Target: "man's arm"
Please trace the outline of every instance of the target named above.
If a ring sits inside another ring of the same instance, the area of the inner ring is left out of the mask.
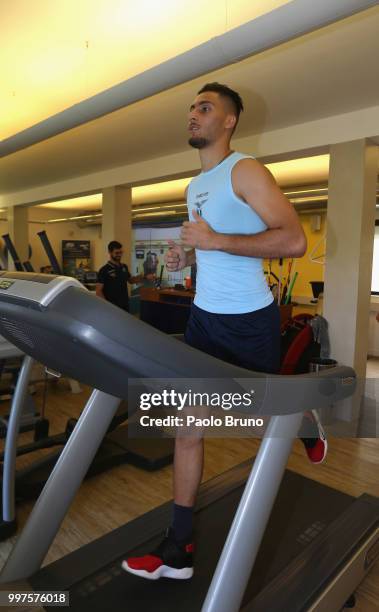
[[[193,215],[195,222],[184,222],[181,237],[184,245],[204,250],[217,250],[239,255],[255,257],[300,257],[306,252],[306,239],[295,210],[276,184],[270,172],[261,164],[255,160],[245,159],[237,163],[233,170],[232,175],[233,188],[237,196],[243,200],[260,216],[267,226],[267,230],[254,234],[225,234],[215,232],[194,210]]]
[[[128,283],[133,284],[141,283],[145,277],[141,274],[133,276],[130,275],[127,280]]]
[[[105,285],[101,283],[97,283],[96,286],[96,295],[101,298],[106,299],[103,290],[104,286]]]
[[[170,247],[169,251],[165,254],[165,260],[166,266],[168,271],[172,272],[181,270],[187,267],[191,266],[196,263],[196,255],[195,248],[185,251],[182,246],[178,245],[175,241],[169,239],[168,243]],[[184,192],[184,197],[187,201],[188,191],[188,185],[187,185]]]
[[[133,276],[129,276],[127,282],[131,284],[135,284],[142,283],[144,279],[150,280],[154,280],[156,279],[156,275],[152,273],[150,273],[145,275],[141,274]]]
[[[184,267],[191,266],[196,263],[196,252],[194,248],[187,251],[185,251],[186,255],[186,266]]]

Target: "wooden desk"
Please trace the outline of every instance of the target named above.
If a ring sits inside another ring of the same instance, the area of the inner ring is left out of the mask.
[[[178,290],[171,288],[158,289],[153,287],[141,287],[140,292],[140,319],[167,333],[183,333],[185,329],[190,313],[190,308],[194,298],[195,294],[192,290]],[[280,305],[280,318],[282,324],[292,316],[292,304]]]
[[[173,304],[172,303],[179,305],[191,305],[194,298],[195,294],[192,290],[178,290],[171,288],[158,289],[153,287],[140,287],[140,297],[141,301],[148,301]]]
[[[140,292],[140,319],[162,331],[169,334],[184,333],[190,313],[190,309],[195,295],[193,291],[188,290],[177,290],[172,288],[159,289],[151,287],[141,287]]]

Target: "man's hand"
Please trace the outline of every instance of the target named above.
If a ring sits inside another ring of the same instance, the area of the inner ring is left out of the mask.
[[[140,275],[131,276],[129,277],[128,282],[130,284],[137,284],[142,283],[144,278],[142,274],[138,274]]]
[[[129,284],[142,284],[145,279],[151,281],[155,280],[156,279],[156,275],[152,273],[149,273],[145,275],[141,274],[133,276],[131,276],[128,280]]]
[[[184,222],[181,231],[181,239],[184,245],[187,246],[203,250],[212,250],[216,248],[215,241],[216,243],[217,233],[213,231],[206,221],[193,209],[192,214],[194,221],[192,222]]]
[[[184,249],[179,245],[172,240],[167,240],[170,248],[165,256],[165,260],[166,266],[168,271],[173,272],[181,270],[187,266],[187,255]]]

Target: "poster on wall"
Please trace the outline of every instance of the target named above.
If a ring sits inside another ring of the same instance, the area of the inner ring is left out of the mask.
[[[63,273],[66,275],[78,278],[79,280],[83,280],[86,272],[91,271],[91,248],[89,240],[62,240],[62,255]]]

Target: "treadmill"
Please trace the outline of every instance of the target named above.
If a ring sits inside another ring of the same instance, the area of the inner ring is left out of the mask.
[[[17,589],[17,581],[28,582],[33,590],[69,590],[70,608],[75,611],[90,609],[96,611],[127,609],[144,612],[149,605],[162,612],[173,610],[212,612],[263,612],[339,611],[379,556],[379,500],[366,494],[356,499],[290,472],[283,474],[305,410],[324,408],[352,395],[357,385],[354,370],[343,365],[307,375],[275,376],[252,372],[223,362],[175,340],[89,293],[75,279],[20,273],[0,273],[0,333],[33,358],[66,375],[75,375],[84,383],[96,387],[32,512],[0,576],[2,587]],[[122,398],[127,398],[129,388],[137,378],[138,389],[161,389],[169,383],[177,389],[184,389],[189,377],[193,388],[203,390],[211,385],[220,392],[234,392],[254,388],[256,401],[246,412],[250,415],[270,415],[270,421],[252,468],[247,462],[205,483],[200,492],[196,523],[198,549],[194,577],[189,581],[160,580],[156,582],[141,579],[120,570],[120,559],[147,551],[158,542],[169,522],[170,503],[163,505],[50,565],[39,569],[89,465]]]

